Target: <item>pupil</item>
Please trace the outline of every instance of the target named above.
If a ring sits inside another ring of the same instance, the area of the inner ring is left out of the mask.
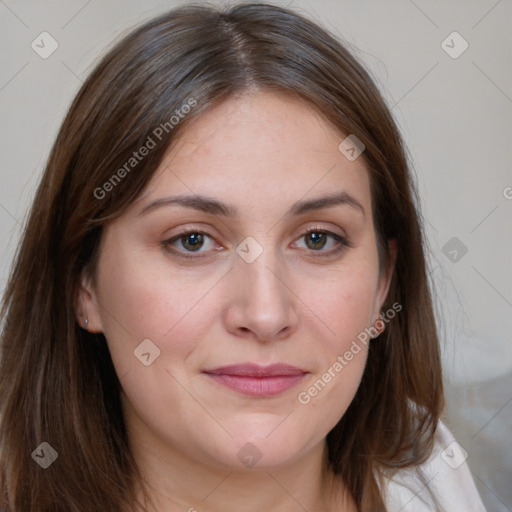
[[[315,248],[322,248],[325,242],[325,238],[324,233],[313,232],[309,234],[310,239],[313,240],[313,245],[315,245],[314,249]]]
[[[187,248],[192,250],[196,250],[200,248],[202,242],[203,236],[202,234],[198,233],[192,233],[190,234],[189,234],[184,237],[185,241],[184,246]],[[191,244],[189,241],[192,240]]]

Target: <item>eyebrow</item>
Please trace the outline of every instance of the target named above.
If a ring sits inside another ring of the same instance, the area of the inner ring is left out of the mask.
[[[196,195],[180,195],[167,197],[154,200],[143,207],[137,216],[142,216],[161,207],[175,205],[190,208],[210,214],[234,218],[238,217],[238,209],[232,205],[227,204],[212,198],[206,196]],[[366,214],[364,208],[358,200],[346,192],[344,191],[334,194],[326,195],[312,199],[299,201],[293,204],[284,217],[296,216],[318,210],[335,206],[346,205],[358,210],[365,218]]]

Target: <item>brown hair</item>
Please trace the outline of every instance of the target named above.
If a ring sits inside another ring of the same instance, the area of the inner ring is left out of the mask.
[[[129,449],[119,397],[120,387],[103,335],[86,332],[78,326],[73,306],[83,270],[93,276],[104,224],[123,213],[148,183],[177,134],[194,118],[216,103],[251,88],[295,93],[313,106],[343,134],[355,134],[365,145],[364,157],[370,177],[373,211],[381,265],[389,262],[386,240],[397,238],[398,250],[395,270],[384,309],[397,302],[404,308],[370,348],[363,378],[352,404],[327,438],[330,465],[348,487],[360,510],[385,510],[379,486],[380,471],[419,464],[430,454],[435,427],[444,406],[438,340],[424,257],[424,242],[417,205],[419,199],[410,175],[405,150],[395,122],[369,74],[342,43],[319,26],[291,10],[267,4],[239,4],[221,9],[202,4],[183,6],[151,20],[128,34],[103,57],[74,99],[55,141],[20,243],[3,300],[0,375],[0,507],[5,512],[117,512],[134,509],[136,484],[140,477]],[[165,126],[160,141],[133,169],[122,174],[122,182],[112,182],[113,174],[125,164],[157,128]],[[58,460],[44,471],[30,455],[43,442],[48,442],[58,453]],[[192,98],[198,104],[171,129],[169,118]]]

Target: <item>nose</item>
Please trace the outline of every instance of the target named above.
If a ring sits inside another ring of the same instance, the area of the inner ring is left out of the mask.
[[[233,269],[229,274],[230,284],[229,297],[224,320],[228,331],[240,337],[253,338],[261,342],[270,342],[287,337],[296,331],[298,323],[297,305],[298,299],[292,291],[289,274],[284,263],[275,252],[267,248],[255,261],[248,263],[241,258],[237,258]]]

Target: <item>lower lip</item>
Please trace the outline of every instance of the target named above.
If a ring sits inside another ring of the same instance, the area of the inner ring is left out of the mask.
[[[269,397],[277,395],[295,386],[306,374],[292,375],[288,376],[256,377],[239,376],[223,374],[207,374],[207,375],[225,386],[248,395],[258,397]]]

